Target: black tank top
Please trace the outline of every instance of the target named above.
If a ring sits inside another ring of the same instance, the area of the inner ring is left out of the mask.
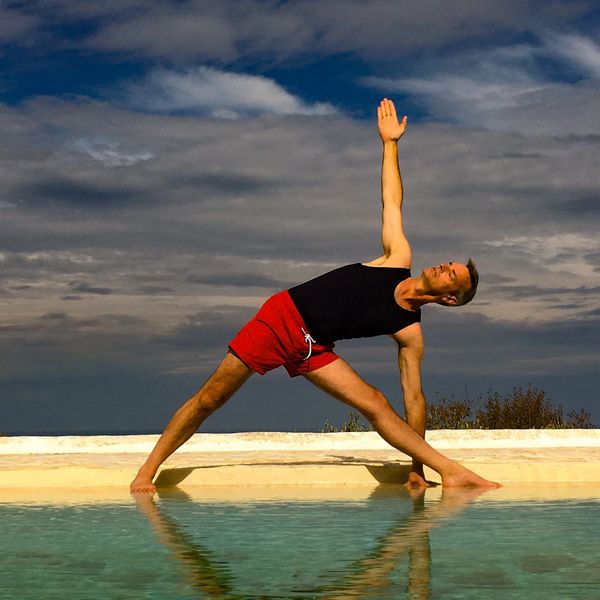
[[[395,302],[394,291],[399,282],[410,277],[410,269],[391,267],[371,267],[356,263],[336,269],[309,281],[289,289],[289,293],[313,338],[320,344],[332,344],[335,340],[378,336],[394,333],[420,320],[420,311],[410,311],[402,308]]]

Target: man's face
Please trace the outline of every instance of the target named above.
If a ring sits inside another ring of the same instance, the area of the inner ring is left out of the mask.
[[[463,263],[447,262],[424,269],[422,273],[422,278],[426,287],[426,291],[435,295],[440,295],[455,294],[462,291],[467,291],[471,285],[469,271]]]

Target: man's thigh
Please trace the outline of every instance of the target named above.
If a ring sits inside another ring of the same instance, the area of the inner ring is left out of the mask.
[[[237,357],[233,353],[228,352],[223,359],[217,368],[198,392],[210,393],[216,397],[220,397],[224,402],[236,392],[254,372]]]
[[[362,412],[371,413],[380,408],[382,403],[387,403],[382,393],[376,388],[368,383],[341,357],[333,362],[321,368],[303,375],[305,378],[322,390],[339,400]]]

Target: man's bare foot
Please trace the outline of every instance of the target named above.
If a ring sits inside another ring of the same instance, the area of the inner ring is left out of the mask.
[[[156,486],[152,483],[152,479],[146,476],[138,474],[134,479],[130,485],[130,493],[135,494],[148,494],[146,493],[154,494],[156,491]]]
[[[465,468],[459,466],[459,469],[454,470],[442,476],[442,485],[445,487],[471,487],[494,488],[498,488],[502,487],[501,484],[484,479],[475,473]]]

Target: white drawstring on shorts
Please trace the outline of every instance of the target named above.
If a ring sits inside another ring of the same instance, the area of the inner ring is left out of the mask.
[[[317,342],[311,337],[310,333],[306,332],[303,327],[301,329],[304,335],[304,340],[309,346],[309,350],[308,355],[302,360],[304,361],[309,359],[312,353],[312,344]]]

